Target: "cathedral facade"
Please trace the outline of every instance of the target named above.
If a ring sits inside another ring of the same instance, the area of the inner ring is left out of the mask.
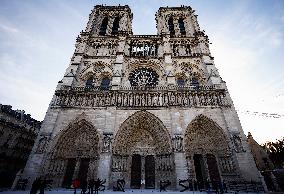
[[[113,188],[119,179],[125,179],[125,188],[158,188],[161,181],[171,181],[171,189],[179,189],[180,180],[195,180],[201,183],[208,181],[260,181],[260,176],[252,156],[235,109],[225,84],[219,74],[209,50],[209,39],[200,28],[194,11],[190,6],[172,7],[161,7],[156,14],[157,35],[132,35],[132,22],[133,14],[128,6],[99,6],[93,7],[86,29],[80,33],[76,41],[74,54],[62,80],[59,82],[47,112],[34,147],[24,171],[23,175],[32,179],[40,176],[53,180],[53,187],[70,187],[73,179],[87,180],[100,178],[105,179],[107,188]]]

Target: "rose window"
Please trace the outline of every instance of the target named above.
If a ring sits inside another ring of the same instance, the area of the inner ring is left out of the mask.
[[[158,80],[159,76],[158,75],[155,71],[150,68],[142,67],[144,68],[140,68],[136,69],[129,74],[129,79],[131,86],[136,86],[149,87],[153,87],[157,85],[158,84]]]

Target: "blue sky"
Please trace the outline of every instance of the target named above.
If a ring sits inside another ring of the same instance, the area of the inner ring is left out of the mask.
[[[201,0],[174,1],[166,0],[162,1],[158,0],[149,1],[141,0],[130,1],[60,0],[0,0],[0,7],[0,96],[0,103],[12,105],[16,109],[23,109],[33,117],[39,120],[43,119],[57,83],[62,77],[73,53],[75,40],[80,31],[85,29],[89,13],[95,4],[120,5],[128,4],[132,10],[134,16],[133,21],[133,28],[134,34],[156,34],[155,23],[155,13],[160,6],[171,6],[190,5],[196,12],[200,26],[209,37],[211,43],[210,47],[212,54],[215,58],[215,63],[222,77],[226,82],[236,108],[239,112],[239,116],[245,133],[251,131],[255,139],[261,143],[267,140],[274,140],[284,136],[284,116],[280,118],[263,117],[258,115],[246,114],[245,111],[284,114],[284,1],[280,0]]]

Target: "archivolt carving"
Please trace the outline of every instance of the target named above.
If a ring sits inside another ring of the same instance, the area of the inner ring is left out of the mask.
[[[219,127],[217,123],[207,117],[203,115],[199,115],[189,124],[186,130],[185,135],[184,143],[187,154],[190,154],[200,152],[204,152],[199,154],[213,153],[225,155],[229,153],[228,141],[221,127]]]
[[[182,62],[181,64],[175,64],[174,66],[176,75],[183,74],[188,78],[196,78],[198,79],[200,83],[204,84],[205,73],[204,72],[198,65],[191,63]]]
[[[100,78],[105,75],[108,75],[109,78],[112,74],[113,70],[111,66],[111,65],[108,64],[103,62],[97,62],[95,63],[91,63],[89,64],[83,69],[79,75],[81,81],[85,82],[91,76],[93,76],[95,78]]]
[[[65,130],[61,133],[57,142],[53,150],[53,158],[60,158],[64,159],[69,158],[78,158],[76,157],[85,158],[95,158],[98,156],[99,146],[99,136],[93,125],[92,125],[84,119],[83,119],[71,125]]]
[[[175,74],[176,79],[180,79],[178,78],[182,79],[187,80],[188,78],[185,74],[184,72],[180,72]]]
[[[118,131],[115,137],[113,145],[113,150],[112,148],[114,154],[127,155],[135,153],[141,153],[150,154],[146,152],[153,152],[156,154],[167,154],[171,153],[171,142],[170,137],[165,127],[161,121],[157,117],[150,113],[145,111],[139,111],[132,115],[127,120],[123,122]]]
[[[127,64],[129,64],[127,68],[128,70],[128,74],[134,70],[141,67],[145,67],[150,68],[154,70],[158,73],[159,77],[162,78],[164,74],[165,70],[164,69],[160,63],[154,61],[144,60],[136,60],[130,63]]]

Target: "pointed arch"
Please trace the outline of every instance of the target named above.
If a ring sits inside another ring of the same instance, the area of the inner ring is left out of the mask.
[[[213,153],[220,154],[225,154],[229,152],[229,146],[228,139],[224,133],[222,128],[215,122],[211,119],[201,114],[194,118],[188,126],[185,132],[185,136],[184,140],[185,150],[187,154],[192,154],[196,153],[201,154],[209,154]]]
[[[93,125],[86,120],[85,119],[81,119],[81,120],[71,124],[64,130],[58,134],[57,141],[53,150],[53,158],[59,158],[63,159],[72,158],[95,158],[98,156],[99,148],[99,135],[97,131]]]
[[[94,80],[94,76],[91,72],[87,77],[85,84],[86,87],[93,87],[95,82]]]
[[[93,125],[85,119],[85,114],[83,113],[77,118],[72,122],[64,129],[55,136],[49,151],[50,156],[45,162],[45,164],[42,170],[43,174],[42,174],[45,178],[53,180],[53,187],[64,187],[69,188],[74,177],[86,182],[87,178],[88,179],[96,178],[97,174],[98,158],[99,160],[100,141],[99,134]],[[76,170],[76,166],[80,168]]]
[[[140,145],[146,146],[147,143],[149,147],[153,146],[155,154],[168,154],[172,151],[170,135],[160,119],[153,114],[149,112],[145,111],[138,111],[132,115],[122,123],[118,131],[115,136],[112,150],[114,154],[126,155],[134,153],[135,146]],[[144,143],[143,138],[145,141]]]
[[[174,24],[172,15],[170,18],[169,16],[168,22],[168,26],[170,34],[170,35],[174,35],[175,33]]]
[[[118,34],[119,27],[119,23],[120,19],[121,18],[117,17],[114,19],[112,30],[112,33],[113,35]]]
[[[93,85],[99,86],[99,85],[104,77],[108,77],[111,81],[113,69],[110,64],[102,62],[103,61],[98,61],[94,63],[89,63],[85,68],[80,71],[79,76],[80,80],[80,84],[85,85],[89,78],[92,77],[93,79]]]
[[[106,35],[107,28],[108,24],[108,17],[105,17],[102,22],[101,25],[99,33],[99,35],[104,35],[102,36]]]
[[[181,34],[184,35],[186,34],[184,22],[184,19],[183,18],[179,18],[178,22],[180,31]]]
[[[191,63],[182,62],[182,63],[174,65],[176,75],[183,73],[187,78],[189,82],[190,85],[195,85],[204,84],[205,74],[204,72],[198,65]]]

